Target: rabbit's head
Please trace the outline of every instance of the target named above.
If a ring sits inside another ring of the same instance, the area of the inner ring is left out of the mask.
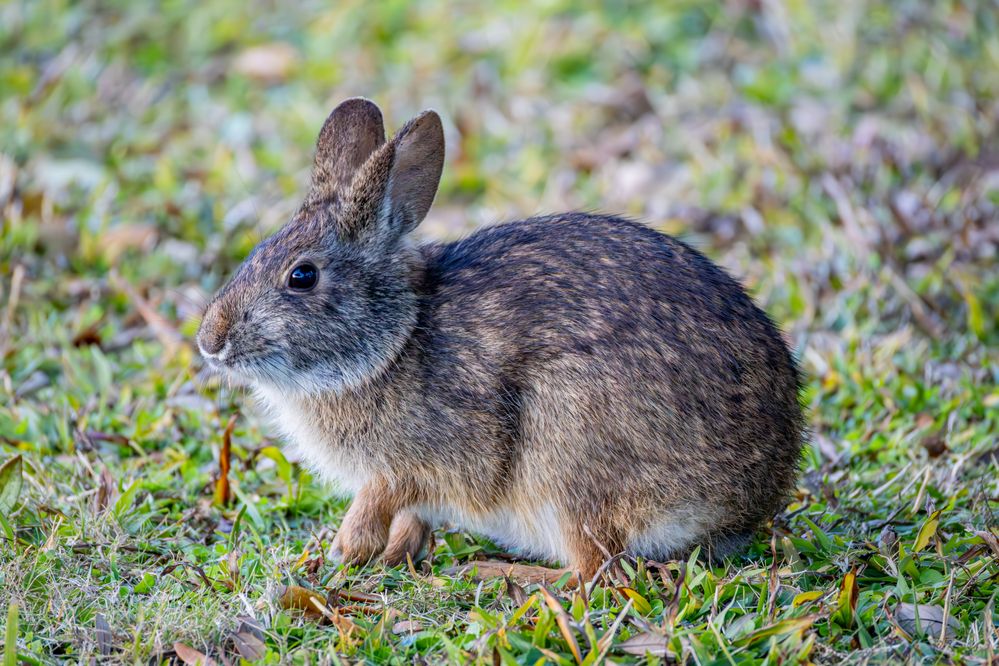
[[[391,141],[385,141],[381,112],[372,102],[359,98],[344,101],[329,115],[318,138],[311,188],[299,211],[282,229],[258,245],[207,307],[196,340],[210,366],[257,384],[285,391],[311,393],[349,388],[377,374],[398,354],[415,325],[417,301],[413,286],[416,254],[406,237],[427,214],[436,192],[443,166],[444,140],[440,118],[434,111],[425,111],[404,126]]]

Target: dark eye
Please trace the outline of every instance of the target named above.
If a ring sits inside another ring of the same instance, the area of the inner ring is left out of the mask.
[[[308,291],[314,287],[318,278],[318,270],[312,263],[304,263],[297,266],[291,271],[288,281],[288,287],[295,291]]]

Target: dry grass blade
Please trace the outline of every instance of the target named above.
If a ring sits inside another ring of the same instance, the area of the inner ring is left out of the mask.
[[[0,322],[0,358],[5,357],[10,335],[11,325],[13,321],[14,314],[18,305],[22,285],[25,273],[25,269],[20,263],[14,266],[11,277],[11,284],[2,322]]]
[[[582,663],[582,655],[577,641],[572,630],[571,622],[571,618],[562,606],[559,600],[543,585],[540,585],[540,592],[545,602],[555,615],[558,626],[569,647],[577,663]]]
[[[233,430],[238,416],[238,412],[231,415],[223,433],[222,441],[222,445],[219,456],[219,477],[216,483],[214,498],[216,504],[220,506],[226,506],[231,502],[232,496],[229,481],[229,474],[231,463],[231,439]]]

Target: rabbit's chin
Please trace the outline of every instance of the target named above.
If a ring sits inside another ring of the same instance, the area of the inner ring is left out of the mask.
[[[222,366],[218,364],[213,364],[214,370],[234,383],[248,386],[265,391],[271,394],[282,394],[288,396],[304,396],[333,393],[337,394],[360,387],[384,369],[382,365],[376,366],[362,363],[346,367],[323,363],[305,369],[293,367],[278,356],[274,356],[235,365]]]

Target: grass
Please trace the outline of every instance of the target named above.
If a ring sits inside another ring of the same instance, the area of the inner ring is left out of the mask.
[[[250,658],[260,663],[433,662],[539,663],[687,661],[699,663],[985,662],[999,652],[997,616],[999,465],[999,170],[999,12],[990,0],[797,2],[537,3],[529,12],[517,2],[444,3],[96,2],[40,0],[0,4],[0,465],[0,615],[5,614],[4,664],[67,661],[161,662]],[[692,242],[746,281],[762,304],[783,324],[803,363],[812,432],[795,498],[743,555],[713,568],[694,560],[663,563],[622,561],[603,585],[581,593],[563,581],[544,587],[470,578],[460,568],[500,552],[476,535],[438,531],[432,558],[411,567],[343,570],[322,559],[346,506],[285,456],[249,399],[204,377],[190,341],[201,305],[256,242],[287,218],[304,192],[314,135],[336,101],[359,93],[381,103],[393,127],[430,105],[446,118],[449,148],[443,186],[423,234],[450,238],[492,221],[573,208],[629,213]],[[234,414],[230,505],[214,501],[223,436]],[[286,585],[316,591],[338,610],[307,614],[280,600]]]

